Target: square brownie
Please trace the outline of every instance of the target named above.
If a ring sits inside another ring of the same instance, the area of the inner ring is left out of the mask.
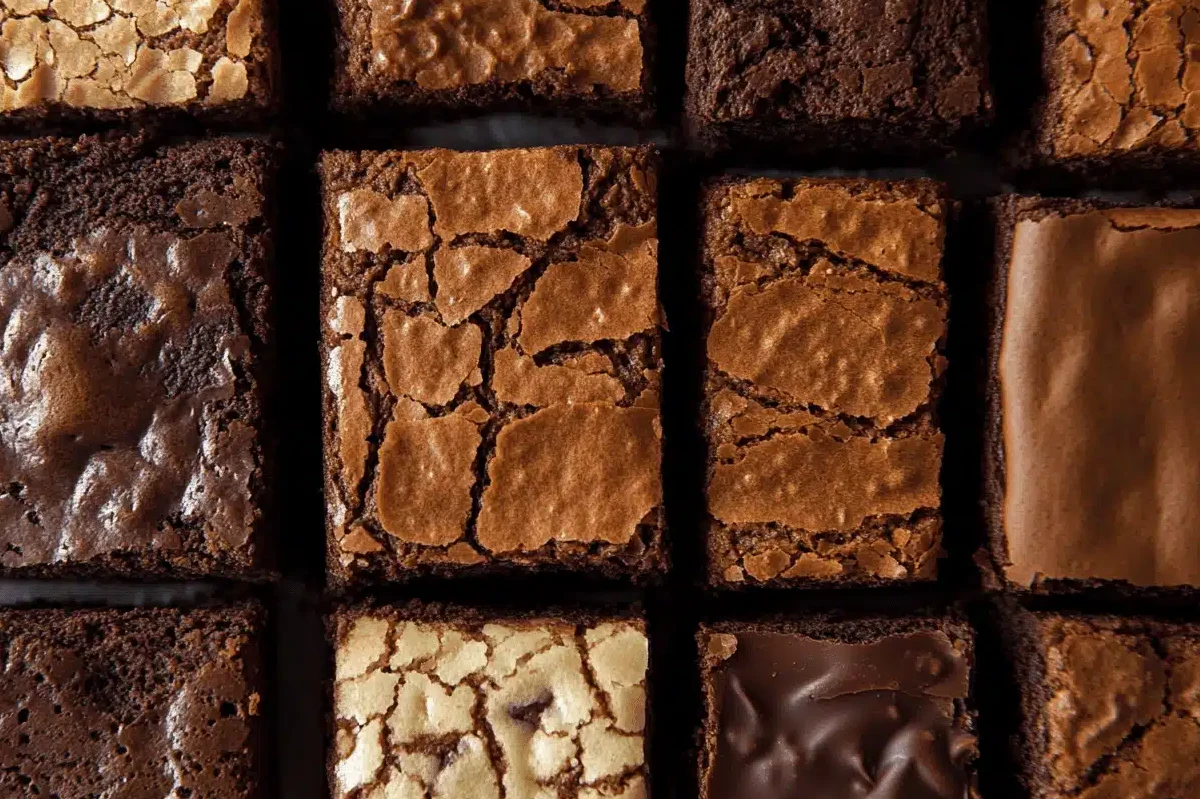
[[[550,618],[485,616],[481,613],[440,608],[362,607],[340,611],[329,624],[335,654],[334,735],[329,760],[329,781],[333,799],[369,796],[435,796],[447,799],[534,799],[548,795],[568,799],[646,799],[650,773],[646,761],[646,702],[649,650],[644,622],[630,618],[604,618],[565,613]]]
[[[276,105],[277,46],[274,25],[274,0],[210,0],[182,2],[157,0],[21,0],[4,3],[0,11],[0,64],[7,79],[0,91],[0,124],[10,128],[39,121],[76,120],[118,121],[170,113],[253,124]]]
[[[660,312],[657,293],[656,156],[650,148],[577,147],[479,152],[331,152],[323,157],[325,228],[322,342],[325,371],[325,448],[329,570],[335,581],[401,580],[423,573],[516,566],[587,571],[608,576],[645,575],[663,567],[661,452],[659,408]]]
[[[1165,2],[1080,3],[1069,0],[1044,0],[1042,9],[1043,81],[1045,94],[1035,114],[1036,148],[1041,159],[1069,167],[1101,169],[1116,165],[1167,167],[1167,161],[1200,161],[1200,69],[1200,10],[1188,4]]]
[[[707,438],[708,577],[713,584],[865,584],[934,579],[942,536],[940,475],[943,441],[935,409],[943,387],[948,304],[942,266],[948,204],[942,185],[926,180],[889,182],[853,179],[741,179],[721,181],[707,190],[703,202],[702,287],[707,349],[700,424]]]
[[[686,82],[686,109],[690,124],[706,142],[717,145],[761,141],[801,146],[809,150],[873,151],[938,149],[965,132],[991,121],[992,99],[987,72],[985,3],[966,0],[692,0]]]
[[[1170,623],[1148,619],[1049,613],[1021,613],[1011,620],[1010,631],[1021,692],[1021,733],[1019,740],[1020,778],[1030,799],[1137,797],[1148,799],[1195,796],[1200,786],[1200,624]]]
[[[267,207],[274,166],[274,149],[254,139],[218,139],[160,147],[143,138],[84,138],[0,142],[0,316],[5,322],[0,378],[0,575],[23,576],[253,577],[265,575],[271,565],[266,526],[271,453],[262,404],[271,368],[268,270],[271,254]]]
[[[438,0],[335,0],[339,19],[335,55],[334,106],[341,111],[362,112],[383,110],[448,114],[453,112],[515,110],[555,111],[563,108],[643,119],[651,112],[654,31],[650,23],[649,0],[561,0],[550,4],[536,0],[460,0],[451,11]]]
[[[0,792],[7,797],[192,797],[208,799],[256,799],[264,796],[262,635],[262,613],[253,606],[198,610],[21,610],[0,612],[0,652],[3,656],[0,686]]]
[[[700,752],[700,799],[734,799],[747,796],[776,799],[810,795],[839,799],[871,796],[978,798],[975,762],[979,752],[970,689],[974,655],[972,630],[964,623],[950,619],[818,618],[781,622],[703,626],[698,636],[705,710]]]
[[[1012,196],[996,204],[997,260],[994,285],[985,490],[990,528],[990,551],[982,558],[1002,586],[1021,591],[1068,591],[1102,587],[1116,592],[1178,590],[1200,586],[1200,551],[1195,542],[1200,524],[1200,467],[1194,456],[1200,445],[1194,414],[1200,399],[1200,378],[1195,367],[1200,340],[1200,210],[1159,207],[1118,207],[1098,202]]]

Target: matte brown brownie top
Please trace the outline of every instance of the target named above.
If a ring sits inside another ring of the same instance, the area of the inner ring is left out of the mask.
[[[932,416],[945,360],[940,356],[948,312],[941,270],[946,210],[937,185],[927,181],[900,183],[848,180],[757,180],[724,184],[710,192],[706,213],[704,291],[711,318],[707,340],[706,425],[711,446],[707,508],[723,534],[713,564],[727,580],[866,575],[888,579],[929,575],[938,552],[942,437]]]
[[[324,293],[327,394],[327,465],[333,556],[342,567],[381,569],[392,578],[405,569],[432,564],[475,564],[493,556],[510,560],[594,558],[593,546],[640,569],[647,547],[657,547],[660,503],[659,347],[653,159],[649,150],[563,147],[489,152],[331,153],[324,160],[327,238]]]
[[[1003,574],[1013,582],[1029,587],[1044,579],[1123,580],[1142,586],[1200,585],[1200,556],[1195,533],[1200,523],[1200,433],[1193,420],[1200,397],[1200,376],[1194,367],[1200,354],[1200,312],[1193,299],[1200,294],[1200,211],[1149,208],[1018,213],[1012,235],[998,371],[1004,457],[1003,525],[1007,548]]]
[[[1026,753],[1038,760],[1030,765],[1041,775],[1030,788],[1037,799],[1116,799],[1133,796],[1155,799],[1194,795],[1200,783],[1200,630],[1190,626],[1045,615],[1037,623],[1045,670],[1042,683],[1024,687],[1037,694],[1039,716],[1031,722],[1038,750]]]
[[[643,623],[626,619],[573,624],[561,619],[409,620],[383,609],[339,616],[335,646],[335,750],[331,755],[331,781],[336,799],[359,799],[370,796],[428,796],[529,799],[552,795],[568,799],[646,799],[645,737],[648,642]]]
[[[0,614],[0,652],[3,656],[0,690],[0,793],[7,797],[192,796],[213,799],[253,799],[260,796],[260,626],[257,613],[249,610],[207,610],[186,612],[173,610],[8,611]]]
[[[5,112],[54,105],[72,108],[109,111],[150,106],[215,107],[243,101],[265,106],[271,97],[271,54],[264,28],[263,0],[4,0],[0,13],[0,61],[5,77],[0,110]]]
[[[247,573],[263,566],[264,542],[259,540],[265,477],[261,425],[260,359],[267,334],[266,240],[262,216],[270,154],[261,144],[226,139],[155,149],[133,140],[48,140],[0,144],[0,226],[5,257],[0,269],[0,318],[7,320],[0,362],[0,538],[0,567],[41,572],[62,567],[101,571],[200,574]]]
[[[1139,3],[1125,2],[1084,3],[1073,0],[1047,0],[1044,63],[1050,96],[1045,101],[1041,123],[1041,147],[1045,155],[1061,158],[1096,156],[1145,149],[1196,149],[1200,130],[1200,66],[1195,59],[1200,52],[1200,8],[1178,0],[1151,0]]]

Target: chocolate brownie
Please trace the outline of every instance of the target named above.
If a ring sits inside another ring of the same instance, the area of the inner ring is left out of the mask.
[[[264,391],[271,371],[268,274],[270,243],[266,214],[274,151],[264,143],[248,139],[217,139],[161,147],[141,138],[84,138],[0,142],[0,316],[5,322],[0,377],[0,574],[28,576],[92,575],[251,577],[270,566],[265,526],[270,450],[263,420]]]
[[[706,191],[703,207],[702,301],[706,311],[707,358],[703,384],[702,425],[708,441],[707,488],[709,579],[720,585],[811,583],[852,584],[933,579],[941,550],[940,475],[943,441],[935,412],[943,382],[947,305],[942,265],[948,203],[941,185],[927,180],[890,182],[852,179],[740,180],[723,180]]]
[[[73,610],[0,612],[0,648],[4,665],[0,676],[0,793],[7,797],[194,797],[198,799],[251,799],[262,796],[262,612],[250,606],[207,610]]]
[[[10,127],[44,119],[87,119],[111,121],[171,112],[252,123],[274,106],[277,51],[274,27],[274,0],[6,0],[0,11],[0,64],[5,75],[0,94],[0,124]]]
[[[346,111],[399,110],[428,112],[574,109],[643,118],[651,111],[651,57],[654,39],[647,0],[460,0],[451,11],[440,0],[335,0],[340,21],[336,49],[335,108]]]
[[[973,658],[973,632],[963,623],[941,619],[857,619],[848,621],[810,620],[765,624],[723,624],[701,628],[699,639],[706,716],[701,747],[700,799],[734,799],[745,796],[779,799],[808,795],[844,799],[870,795],[916,799],[966,799],[977,796],[975,765],[978,748],[969,696]]]
[[[1168,623],[1141,618],[1025,613],[1013,620],[1012,640],[1021,690],[1020,776],[1031,799],[1131,797],[1162,799],[1195,795],[1200,788],[1200,625]]]
[[[399,580],[422,573],[492,568],[501,564],[590,571],[610,575],[644,574],[662,566],[659,388],[660,356],[655,187],[656,157],[651,150],[583,146],[465,153],[447,151],[327,153],[322,162],[326,235],[322,300],[325,373],[325,447],[329,569],[336,581]]]
[[[644,622],[634,619],[596,618],[557,613],[554,618],[506,618],[442,609],[358,608],[340,612],[329,623],[335,652],[334,737],[329,759],[329,778],[333,799],[357,799],[368,796],[422,796],[527,799],[551,795],[567,799],[645,799],[648,793],[648,767],[646,763],[646,702],[649,650]]]
[[[690,125],[709,143],[726,144],[752,140],[802,145],[809,150],[830,149],[856,151],[935,149],[990,120],[993,105],[987,72],[984,3],[966,0],[692,0],[690,20],[686,107]]]
[[[1200,449],[1193,411],[1200,400],[1200,378],[1194,366],[1200,353],[1200,310],[1191,299],[1200,295],[1200,210],[1154,207],[1113,207],[1100,202],[1010,197],[997,206],[997,252],[986,468],[991,544],[986,563],[1004,585],[1016,590],[1074,590],[1097,587],[1120,591],[1200,586],[1200,550],[1194,544],[1200,517],[1200,468],[1193,454]]]

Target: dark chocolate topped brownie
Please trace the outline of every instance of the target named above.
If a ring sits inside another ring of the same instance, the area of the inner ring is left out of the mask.
[[[933,579],[941,550],[940,475],[943,441],[935,413],[943,382],[947,303],[941,265],[948,205],[942,186],[931,181],[789,180],[752,179],[721,182],[707,190],[703,208],[702,285],[707,351],[701,423],[708,441],[707,480],[709,580],[717,584],[854,584]]]
[[[990,121],[992,104],[987,73],[984,3],[968,0],[692,0],[687,65],[687,111],[691,125],[710,143],[735,143],[753,140],[800,144],[817,150],[870,151],[939,148],[957,135]]]
[[[323,160],[325,223],[323,314],[326,492],[329,509],[328,566],[338,582],[405,579],[429,571],[486,570],[505,564],[619,575],[643,574],[663,567],[659,418],[660,312],[657,293],[656,158],[651,150],[583,146],[465,153],[447,151],[327,153]]]
[[[273,157],[269,146],[250,139],[223,139],[159,147],[142,140],[82,138],[0,143],[0,317],[6,321],[0,360],[0,571],[27,576],[90,575],[250,577],[269,567],[264,526],[270,451],[263,433],[263,392],[270,369],[268,268],[271,244],[265,214]]]
[[[334,102],[338,109],[361,112],[402,109],[439,113],[492,110],[556,110],[565,107],[576,110],[604,112],[645,119],[651,109],[651,58],[654,40],[647,0],[461,0],[451,8],[437,0],[336,0],[340,23],[337,39]]]
[[[193,797],[197,799],[254,799],[263,796],[261,634],[261,612],[253,607],[204,610],[76,610],[0,612],[0,649],[3,659],[0,688],[0,794],[17,799],[37,797]]]
[[[1194,367],[1200,351],[1200,310],[1193,299],[1200,294],[1200,210],[1159,207],[1118,207],[1092,201],[1029,198],[1010,198],[998,205],[996,278],[994,287],[986,469],[991,545],[985,560],[1003,584],[1017,590],[1051,591],[1103,587],[1123,591],[1200,586],[1200,550],[1195,545],[1200,516],[1200,468],[1193,455],[1200,447],[1193,411],[1200,400],[1200,377]]]

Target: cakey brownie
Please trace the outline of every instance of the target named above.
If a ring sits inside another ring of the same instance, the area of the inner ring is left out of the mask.
[[[803,180],[724,180],[708,189],[703,203],[702,300],[706,310],[707,352],[701,421],[708,441],[707,490],[709,578],[715,584],[790,583],[873,584],[934,578],[941,549],[940,474],[943,444],[935,409],[943,384],[947,299],[941,271],[948,204],[941,186],[931,181]]]
[[[700,799],[736,799],[747,796],[782,799],[805,795],[847,799],[869,795],[918,799],[968,799],[978,796],[975,769],[978,747],[970,701],[974,634],[964,623],[943,619],[866,619],[838,621],[814,619],[754,624],[722,624],[703,627],[698,635],[705,706],[700,769]]]
[[[0,677],[0,793],[7,797],[192,797],[208,799],[254,799],[263,795],[261,612],[252,607],[205,610],[76,610],[0,612],[0,650],[4,665]]]
[[[268,274],[270,243],[266,213],[274,152],[261,141],[225,138],[161,148],[142,139],[48,139],[0,143],[0,316],[5,322],[0,378],[0,573],[25,576],[93,575],[246,577],[260,575],[270,566],[264,523],[271,452],[263,427],[263,394],[271,371]]]
[[[1031,799],[1117,799],[1122,796],[1161,799],[1195,795],[1200,785],[1200,627],[1193,623],[1175,624],[1140,618],[1022,613],[1011,622],[1011,641],[1021,693],[1020,777]]]
[[[322,306],[325,373],[325,448],[329,567],[335,580],[403,579],[423,572],[494,568],[500,564],[583,570],[612,575],[642,574],[662,567],[659,389],[660,357],[654,152],[584,146],[466,153],[448,151],[327,153],[322,164],[326,229]]]
[[[644,623],[638,619],[597,618],[560,614],[552,618],[498,618],[465,611],[393,608],[357,608],[339,612],[330,622],[335,664],[333,749],[328,760],[331,795],[337,799],[362,799],[368,796],[422,796],[527,799],[553,795],[567,799],[645,799],[648,793],[648,768],[645,757],[648,644]]]
[[[274,0],[8,0],[0,10],[0,63],[4,79],[0,87],[0,126],[13,127],[44,119],[87,119],[113,121],[169,112],[255,124],[276,104],[275,77],[278,57],[274,27]]]
[[[413,110],[436,113],[494,110],[554,110],[564,107],[644,119],[651,112],[653,34],[647,0],[462,0],[450,8],[438,0],[335,0],[340,22],[336,50],[335,107],[346,111]]]
[[[1121,591],[1200,586],[1200,550],[1195,543],[1200,520],[1200,436],[1193,413],[1200,400],[1200,378],[1194,366],[1200,350],[1200,311],[1193,299],[1200,294],[1200,211],[1158,207],[1116,207],[1098,202],[1010,197],[997,207],[997,262],[994,288],[986,467],[991,546],[984,559],[1004,586],[1021,590],[1071,590],[1100,587]]]
[[[802,145],[809,149],[855,151],[934,149],[991,120],[992,101],[987,72],[985,4],[970,0],[727,0],[692,0],[690,19],[686,108],[691,126],[709,144],[735,144],[749,140]]]

